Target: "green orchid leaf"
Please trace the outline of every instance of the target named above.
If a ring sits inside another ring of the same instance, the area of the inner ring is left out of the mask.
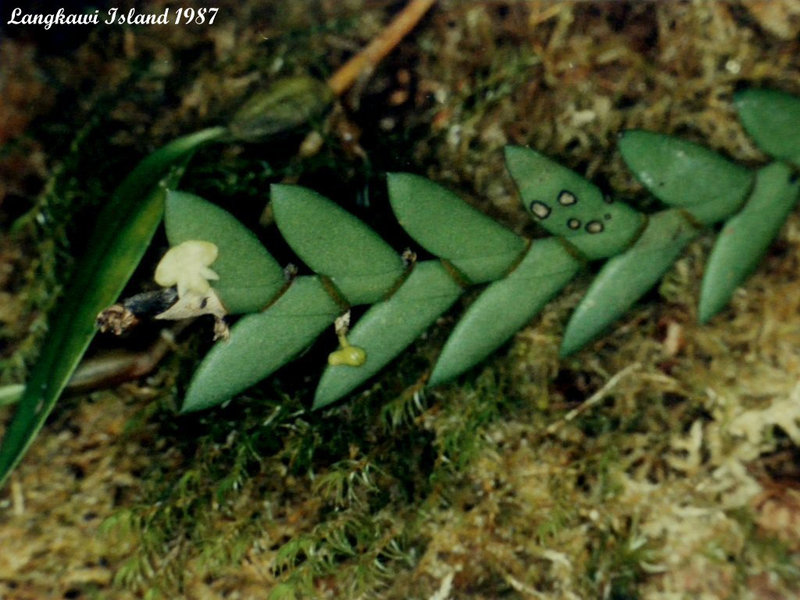
[[[624,231],[619,228],[620,221],[611,221],[606,229],[599,230],[595,229],[566,238],[562,238],[568,244],[581,256],[586,260],[596,260],[614,256],[624,251],[634,243],[646,228],[647,224],[647,217],[643,214],[637,213],[637,227],[628,229],[635,224],[631,221],[626,221]]]
[[[328,293],[319,276],[298,277],[280,298],[264,312],[245,316],[231,328],[229,340],[216,343],[200,364],[191,381],[182,405],[181,412],[185,413],[204,409],[221,404],[260,381],[288,362],[312,343],[323,330],[332,324],[341,310]]]
[[[428,383],[432,387],[451,380],[487,357],[534,317],[574,276],[581,267],[580,263],[557,237],[534,242],[524,258],[508,276],[493,283],[484,290],[459,321],[446,343]]]
[[[501,277],[519,257],[526,245],[523,239],[464,202],[456,195],[445,188],[419,176],[403,173],[394,173],[387,176],[390,202],[401,226],[425,249],[438,257],[448,260],[473,283],[490,281]]]
[[[524,205],[536,221],[552,234],[566,238],[586,259],[593,260],[614,255],[628,247],[642,231],[644,224],[644,216],[625,204],[604,198],[599,189],[584,178],[535,151],[525,148],[510,146],[505,151],[507,167],[516,185]]]
[[[797,202],[800,183],[797,173],[785,164],[776,162],[761,168],[757,173],[754,190],[744,207],[739,213],[727,221],[716,242],[706,267],[701,289],[699,308],[699,320],[704,324],[722,309],[729,301],[735,290],[756,267]]]
[[[339,399],[359,386],[380,370],[408,346],[460,296],[462,289],[439,261],[426,261],[416,265],[406,281],[390,298],[374,305],[362,316],[348,335],[350,345],[366,350],[366,362],[360,366],[328,366],[323,374],[315,395],[313,409],[319,409]]]
[[[371,229],[349,213],[317,193],[302,187],[286,185],[273,185],[271,197],[276,222],[286,240],[298,256],[317,273],[328,276],[351,304],[373,303],[381,299],[392,287],[403,273],[405,268],[401,257]]]
[[[771,156],[788,161],[800,167],[800,98],[782,91],[751,89],[736,94],[734,102],[744,127],[761,149]]]
[[[670,206],[688,208],[693,217],[700,222],[707,225],[722,219],[739,209],[753,186],[754,176],[752,171],[729,161],[709,149],[673,136],[638,130],[626,131],[619,139],[619,148],[623,158],[636,177],[655,197]]]
[[[277,80],[266,89],[256,93],[244,103],[234,116],[230,124],[230,133],[235,140],[250,142],[261,142],[277,135],[300,127],[319,117],[333,105],[334,95],[330,87],[324,82],[309,77],[299,76]]]
[[[86,254],[76,266],[70,287],[51,315],[49,328],[38,359],[31,372],[13,420],[7,430],[0,447],[0,485],[4,482],[13,468],[18,463],[44,423],[95,334],[95,319],[98,313],[116,300],[138,264],[161,220],[167,188],[176,185],[182,173],[182,166],[199,146],[219,139],[226,133],[224,128],[213,128],[177,139],[141,161],[114,192],[109,202],[100,214]]]
[[[232,314],[254,312],[266,306],[285,284],[282,268],[268,252],[253,233],[226,211],[194,195],[185,192],[171,191],[167,196],[165,216],[165,226],[170,245],[175,246],[190,240],[208,241],[218,247],[218,256],[211,267],[220,278],[212,284],[226,309]]]
[[[638,240],[624,253],[608,260],[596,277],[568,323],[564,336],[560,353],[563,357],[574,353],[605,330],[607,326],[614,322],[657,282],[672,265],[685,247],[700,232],[680,211],[672,209],[658,213],[650,218],[646,229]]]

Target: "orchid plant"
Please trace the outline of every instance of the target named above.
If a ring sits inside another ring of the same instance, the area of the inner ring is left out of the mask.
[[[0,481],[4,480],[32,441],[95,333],[95,315],[114,301],[143,254],[162,217],[171,247],[155,272],[156,283],[177,291],[172,305],[159,318],[184,318],[208,313],[216,316],[218,340],[197,367],[182,402],[182,412],[208,409],[229,400],[289,362],[332,325],[336,339],[313,399],[312,409],[323,408],[355,391],[396,357],[472,286],[485,286],[454,327],[427,379],[429,387],[449,382],[490,355],[530,321],[590,261],[605,261],[566,326],[560,354],[571,355],[599,336],[660,279],[691,240],[715,223],[724,222],[705,270],[699,302],[699,319],[705,322],[721,311],[759,262],[797,202],[800,191],[800,98],[778,91],[753,89],[737,94],[734,103],[744,127],[772,161],[756,169],[741,166],[704,147],[669,135],[637,130],[623,133],[618,144],[623,158],[638,180],[667,208],[649,215],[604,195],[590,181],[531,148],[507,147],[506,166],[531,217],[552,237],[525,239],[472,208],[444,187],[412,173],[392,173],[387,176],[390,204],[401,227],[434,259],[417,261],[415,251],[393,249],[371,228],[310,188],[273,184],[269,197],[277,226],[287,243],[314,274],[297,276],[296,269],[283,268],[252,233],[227,212],[200,197],[176,189],[183,166],[198,146],[214,141],[251,138],[252,106],[228,128],[213,128],[177,140],[144,160],[124,181],[105,210],[115,225],[98,231],[63,309],[53,326],[0,450]],[[350,308],[370,306],[351,328]],[[151,189],[144,202],[139,201],[141,189]],[[240,317],[227,329],[233,314]]]

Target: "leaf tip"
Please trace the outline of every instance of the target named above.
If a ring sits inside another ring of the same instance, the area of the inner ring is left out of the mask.
[[[449,369],[443,367],[440,359],[434,367],[434,368],[427,381],[427,387],[436,387],[450,381],[454,378],[453,374],[449,373]]]
[[[276,183],[272,183],[270,186],[270,191],[269,195],[270,199],[274,202],[282,197],[290,190],[293,186],[289,184]]]
[[[334,397],[331,397],[327,394],[319,392],[319,389],[316,394],[312,403],[311,410],[316,411],[326,407],[331,404],[338,399]]]
[[[705,289],[701,289],[700,299],[698,305],[698,315],[697,320],[702,325],[706,324],[722,310],[727,303],[727,299],[723,298],[721,301],[716,293],[713,297],[711,292]]]
[[[582,334],[568,325],[564,334],[561,345],[559,349],[559,358],[563,359],[568,357],[579,351],[589,340]]]
[[[525,149],[521,146],[515,145],[510,144],[503,147],[504,157],[507,162],[512,159],[522,151]]]

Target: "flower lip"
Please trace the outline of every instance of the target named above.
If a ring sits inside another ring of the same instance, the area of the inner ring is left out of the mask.
[[[208,267],[216,260],[218,253],[218,247],[209,241],[189,240],[169,249],[156,267],[154,281],[163,287],[177,286],[179,298],[189,293],[203,295],[209,292],[210,287],[209,280],[218,280],[219,276]]]

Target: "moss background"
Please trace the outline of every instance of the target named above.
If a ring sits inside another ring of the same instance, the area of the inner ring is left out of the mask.
[[[201,323],[178,338],[174,352],[151,375],[109,390],[65,397],[0,498],[0,597],[17,600],[48,598],[793,598],[800,590],[800,427],[800,218],[794,213],[753,278],[708,326],[696,326],[696,298],[712,236],[695,242],[658,288],[597,342],[566,361],[556,357],[562,329],[592,274],[584,274],[498,354],[450,386],[422,391],[418,383],[460,312],[452,311],[364,391],[318,415],[307,410],[325,350],[317,348],[223,409],[177,418],[176,402],[210,333]],[[503,165],[502,146],[528,143],[640,207],[652,206],[615,151],[616,133],[639,126],[697,141],[753,167],[764,161],[735,118],[730,95],[740,86],[768,86],[800,94],[800,4],[797,0],[706,2],[578,2],[441,0],[413,33],[324,120],[266,144],[211,147],[196,158],[183,184],[246,219],[278,256],[286,256],[264,211],[270,181],[297,181],[330,195],[402,248],[406,242],[389,217],[381,177],[386,170],[408,170],[441,182],[518,233],[539,235],[521,209]],[[325,78],[374,36],[404,3],[386,0],[221,1],[214,26],[55,28],[2,26],[0,86],[0,383],[21,382],[34,357],[46,321],[99,205],[138,159],[175,136],[226,120],[248,93],[280,77],[303,73]],[[158,239],[129,291],[144,289],[165,242]],[[154,1],[134,5],[151,13],[180,4]],[[101,355],[119,341],[102,339],[95,350]],[[0,407],[0,424],[13,412]]]

